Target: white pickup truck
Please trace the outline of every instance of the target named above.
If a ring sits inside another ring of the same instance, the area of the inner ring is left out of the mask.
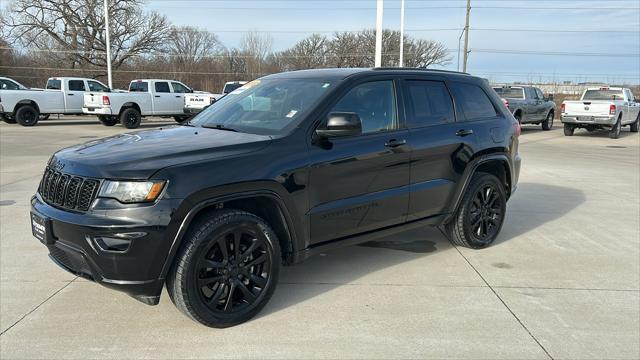
[[[104,126],[113,126],[119,122],[127,128],[131,129],[139,127],[143,116],[173,117],[178,123],[189,117],[184,112],[184,93],[190,93],[194,91],[178,81],[157,79],[141,79],[131,81],[128,92],[111,93],[89,92],[84,95],[84,104],[82,111],[86,114],[97,115]]]
[[[39,120],[50,114],[82,114],[83,98],[84,91],[93,91],[110,92],[109,88],[97,80],[84,78],[59,77],[48,79],[46,89],[34,89],[0,90],[0,114],[6,123],[18,123],[24,126],[35,126]]]
[[[198,113],[229,93],[242,86],[248,82],[246,81],[232,81],[225,83],[223,89],[222,94],[214,94],[206,92],[194,92],[194,93],[185,95],[185,101],[184,112],[188,114],[194,114]]]
[[[609,130],[609,137],[615,139],[619,137],[622,126],[630,126],[630,132],[638,132],[638,128],[640,119],[640,104],[635,98],[630,89],[618,87],[587,88],[579,101],[564,101],[561,105],[561,120],[564,125],[564,134],[567,136],[572,136],[576,128],[584,128],[591,132],[596,130],[603,129]]]

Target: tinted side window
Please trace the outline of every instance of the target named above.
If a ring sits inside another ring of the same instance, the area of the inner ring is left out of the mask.
[[[444,83],[437,81],[407,81],[405,94],[408,108],[407,120],[408,126],[413,128],[450,122],[454,122],[454,111],[453,104],[448,91]]]
[[[341,98],[330,112],[354,112],[358,114],[362,122],[362,133],[369,133],[385,131],[397,128],[397,124],[395,92],[394,86],[392,81],[376,81],[358,85],[353,88],[345,95]]]
[[[162,93],[169,93],[170,91],[169,84],[166,82],[156,82],[155,85],[155,92]]]
[[[173,92],[176,93],[188,93],[189,91],[189,89],[183,85],[179,83],[175,82],[172,82]]]
[[[47,81],[46,89],[61,90],[61,80],[51,79]]]
[[[69,88],[68,90],[73,91],[85,91],[84,81],[82,80],[69,80],[68,84]]]
[[[535,91],[538,98],[538,99],[542,100],[544,97],[544,96],[541,90],[537,88],[536,87]]]
[[[472,84],[452,82],[452,88],[456,103],[461,110],[466,120],[476,120],[478,119],[494,117],[498,114],[493,104],[485,92],[479,86]]]
[[[129,91],[132,92],[148,92],[148,82],[136,81],[131,83],[130,84]]]
[[[93,81],[88,81],[88,86],[90,90],[90,91],[103,92],[107,92],[109,89],[101,84],[97,82]]]

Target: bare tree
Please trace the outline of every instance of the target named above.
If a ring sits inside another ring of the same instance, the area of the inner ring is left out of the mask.
[[[169,51],[174,63],[186,70],[192,69],[194,65],[211,56],[221,54],[224,48],[218,39],[214,34],[207,31],[201,30],[188,26],[181,26],[172,30],[171,35],[171,43]]]
[[[374,49],[369,49],[367,46],[365,31],[361,32],[342,32],[334,33],[333,38],[328,46],[331,66],[338,67],[361,67],[372,66],[374,62]],[[375,48],[375,39],[374,46]]]
[[[271,53],[272,49],[273,38],[268,34],[255,31],[250,31],[242,36],[240,43],[240,50],[245,59],[246,69],[249,74],[258,74],[262,72],[262,68],[266,63],[267,56]]]
[[[329,42],[326,37],[318,34],[314,34],[296,43],[292,48],[291,48],[280,53],[281,65],[283,70],[292,70],[318,68],[327,67],[327,54],[329,50]]]
[[[104,67],[106,63],[106,48],[103,0],[14,0],[9,7],[9,15],[2,20],[8,36],[13,42],[28,48],[47,50],[48,57],[58,59],[70,67]],[[146,13],[142,10],[143,0],[111,0],[109,7],[112,55],[112,65],[116,69],[133,57],[154,52],[162,48],[170,37],[170,28],[167,18],[154,12]]]
[[[451,57],[445,46],[441,43],[431,40],[417,39],[405,42],[405,51],[404,58],[405,66],[412,67],[428,67],[432,65],[446,65],[450,63]]]

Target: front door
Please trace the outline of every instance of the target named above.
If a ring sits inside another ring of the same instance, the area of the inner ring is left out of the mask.
[[[410,159],[410,152],[407,144],[409,132],[402,126],[398,113],[396,83],[390,79],[383,79],[355,85],[338,100],[329,112],[356,112],[362,121],[363,133],[358,136],[335,138],[314,142],[310,151],[311,165],[309,175],[309,196],[310,206],[309,215],[311,244],[316,244],[405,222],[409,196],[408,191]]]

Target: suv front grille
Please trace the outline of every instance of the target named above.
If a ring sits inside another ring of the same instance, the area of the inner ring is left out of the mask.
[[[72,210],[87,211],[96,197],[100,182],[96,179],[86,178],[63,173],[47,168],[41,181],[38,191],[42,198],[49,204],[61,208]]]

